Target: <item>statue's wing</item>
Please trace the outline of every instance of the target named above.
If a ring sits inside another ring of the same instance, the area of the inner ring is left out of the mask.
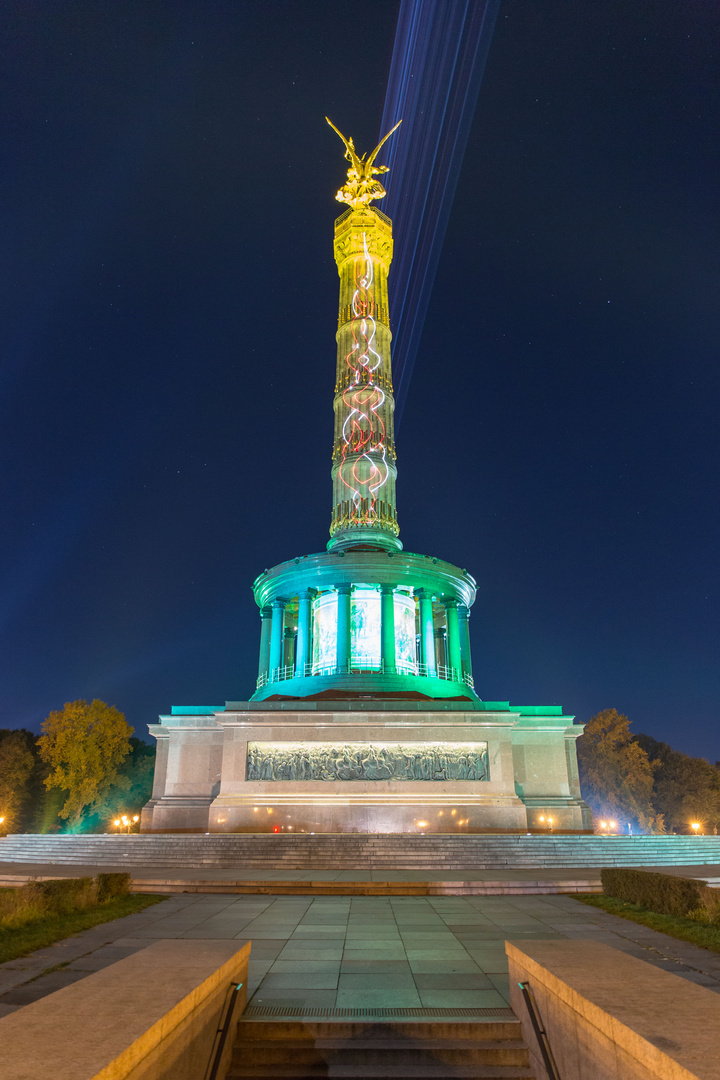
[[[372,166],[376,156],[383,145],[399,126],[402,122],[402,118],[396,124],[381,140],[368,159],[366,163],[366,169],[370,169]]]
[[[345,145],[348,157],[354,167],[360,171],[361,162],[352,145],[332,122],[328,117],[324,117],[329,125],[339,136]]]

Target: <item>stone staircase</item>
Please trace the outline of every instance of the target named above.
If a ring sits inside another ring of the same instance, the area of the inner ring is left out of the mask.
[[[720,836],[626,836],[477,834],[473,835],[316,834],[260,834],[188,835],[12,835],[0,839],[0,863],[46,864],[124,869],[185,870],[236,869],[244,871],[315,870],[429,871],[438,874],[468,870],[595,868],[607,866],[720,865]]]
[[[532,1080],[528,1051],[522,1040],[519,1021],[489,1022],[436,1022],[426,1021],[373,1023],[365,1021],[246,1021],[241,1019],[227,1080],[314,1080],[321,1077],[340,1077],[349,1080],[460,1078],[491,1080]]]

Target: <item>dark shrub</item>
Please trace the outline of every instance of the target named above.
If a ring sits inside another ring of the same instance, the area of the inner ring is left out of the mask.
[[[703,916],[712,921],[720,917],[720,891],[709,888],[705,881],[683,878],[672,875],[626,868],[602,868],[601,875],[603,891],[606,895],[641,905],[654,912],[684,917],[691,913],[693,917]]]
[[[118,896],[129,894],[131,879],[130,873],[116,872],[118,873],[101,873],[96,876],[97,890],[97,902],[102,903]]]

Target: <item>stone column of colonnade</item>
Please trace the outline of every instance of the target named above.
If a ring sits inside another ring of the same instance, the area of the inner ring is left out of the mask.
[[[336,649],[336,664],[338,669],[342,671],[349,669],[351,657],[351,601],[352,585],[341,585],[336,587],[337,597],[337,626]]]
[[[426,666],[427,676],[436,676],[437,670],[433,613],[433,598],[431,593],[424,589],[417,589],[415,594],[419,602],[420,644],[420,662]]]
[[[269,660],[269,669],[270,675],[282,666],[285,609],[287,605],[287,599],[275,599],[272,603],[272,611]]]
[[[463,676],[472,676],[472,668],[469,628],[470,609],[464,604],[460,603],[457,608],[462,672]]]
[[[260,610],[261,624],[261,631],[258,672],[258,678],[261,679],[268,676],[270,668],[270,652],[271,630],[272,610],[272,606],[265,606]]]
[[[311,626],[311,606],[314,590],[306,589],[298,595],[298,625],[295,660],[296,673],[304,677],[306,666],[312,663]]]

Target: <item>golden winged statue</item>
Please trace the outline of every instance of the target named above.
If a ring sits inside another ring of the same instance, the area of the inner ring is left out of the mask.
[[[342,140],[346,147],[345,158],[351,163],[347,176],[347,182],[336,194],[337,201],[346,203],[354,209],[367,207],[372,201],[382,199],[387,193],[384,187],[374,176],[388,172],[388,166],[375,166],[374,161],[381,147],[400,125],[401,120],[386,134],[367,159],[365,154],[361,159],[357,154],[352,138],[346,139],[334,124],[326,117],[328,123]]]

